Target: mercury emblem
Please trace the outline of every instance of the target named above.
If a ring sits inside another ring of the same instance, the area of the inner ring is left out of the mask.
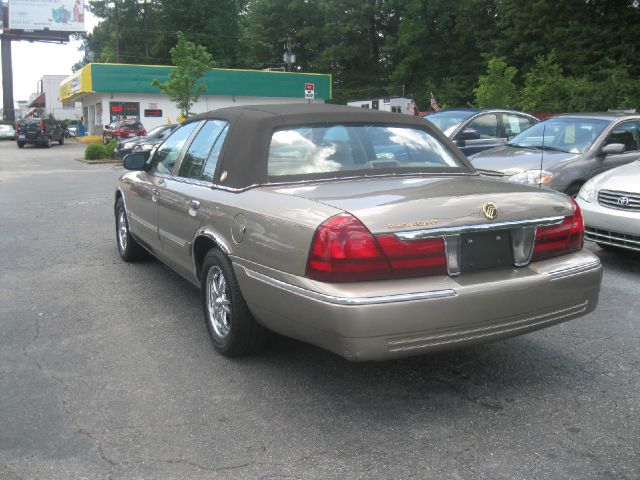
[[[498,216],[499,214],[497,206],[492,202],[487,202],[489,203],[485,203],[482,207],[482,211],[485,217],[490,220],[495,220]]]

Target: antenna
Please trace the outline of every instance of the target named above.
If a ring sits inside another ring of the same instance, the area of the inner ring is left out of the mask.
[[[541,188],[542,180],[543,158],[544,160],[544,149],[545,135],[546,125],[543,125],[542,139],[541,150],[540,172],[539,175],[539,188]]]

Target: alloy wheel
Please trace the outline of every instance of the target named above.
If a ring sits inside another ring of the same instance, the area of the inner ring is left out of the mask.
[[[216,335],[220,340],[224,339],[228,336],[230,329],[230,323],[232,311],[227,282],[223,272],[218,266],[214,266],[208,271],[206,282],[206,296],[208,320]]]

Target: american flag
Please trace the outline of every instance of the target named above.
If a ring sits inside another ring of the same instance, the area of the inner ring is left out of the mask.
[[[431,107],[435,112],[439,112],[441,110],[432,92],[431,94],[431,98],[430,103]]]
[[[419,115],[419,111],[418,110],[417,105],[414,99],[412,99],[409,105],[408,110],[409,115],[415,115],[413,116]]]

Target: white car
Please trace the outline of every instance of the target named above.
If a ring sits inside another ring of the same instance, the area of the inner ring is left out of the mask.
[[[640,251],[640,160],[605,172],[587,181],[582,187],[578,195],[577,202],[582,210],[585,224],[585,238],[605,247],[612,246],[631,250]]]
[[[5,139],[15,140],[16,134],[14,127],[10,125],[0,125],[0,140]]]

